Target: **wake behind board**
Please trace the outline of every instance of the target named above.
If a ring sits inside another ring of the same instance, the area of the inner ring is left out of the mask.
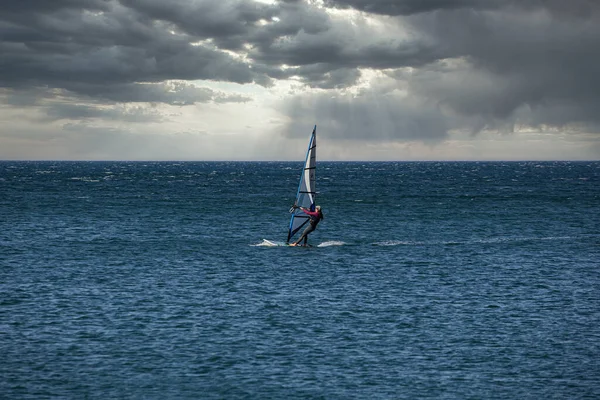
[[[257,246],[260,246],[273,247],[288,246],[288,244],[283,242],[278,242],[265,239],[262,240],[264,241]]]
[[[259,244],[253,246],[273,247],[314,247],[310,244],[306,245],[302,245],[292,246],[288,243],[283,242],[273,241],[267,239],[263,239],[263,241]]]

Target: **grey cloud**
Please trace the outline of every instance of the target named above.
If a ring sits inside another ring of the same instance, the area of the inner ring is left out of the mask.
[[[107,10],[110,0],[54,0],[50,1],[44,0],[20,0],[18,1],[7,1],[0,3],[0,12],[4,13],[19,12],[25,11],[34,13],[43,12],[54,11],[69,8],[93,10]]]
[[[341,68],[333,70],[328,65],[316,64],[304,66],[288,71],[289,74],[297,74],[301,77],[302,81],[308,84],[309,86],[324,89],[336,89],[345,88],[354,85],[361,76],[361,74],[359,70],[355,68]]]
[[[328,28],[314,35],[302,29],[297,34],[282,36],[276,40],[266,41],[252,48],[249,52],[249,56],[260,65],[276,66],[283,65],[294,67],[281,71],[264,71],[274,78],[298,77],[300,81],[314,87],[331,88],[349,87],[355,83],[358,76],[357,68],[383,69],[405,67],[419,67],[450,56],[443,47],[432,46],[426,38],[416,37],[411,40],[388,37],[382,39],[372,36],[366,21],[361,21],[358,27],[347,21],[339,20],[334,23],[327,19]],[[345,79],[339,79],[342,74],[347,75]],[[348,80],[350,70],[353,78]]]
[[[156,111],[149,107],[135,106],[102,106],[90,105],[53,103],[42,108],[46,111],[46,116],[41,120],[81,120],[98,119],[112,121],[121,121],[134,123],[161,122],[164,118]]]
[[[198,39],[210,39],[220,48],[244,52],[244,44],[267,50],[274,42],[295,36],[301,33],[312,35],[323,33],[330,28],[330,18],[324,10],[312,7],[303,1],[281,2],[275,5],[268,5],[256,2],[239,0],[226,1],[218,0],[207,0],[200,2],[190,2],[166,3],[161,0],[122,0],[120,1],[145,18],[167,22],[185,34]]]
[[[297,110],[331,121],[332,127],[354,139],[373,131],[399,139],[438,140],[450,129],[478,130],[491,127],[509,127],[519,124],[560,126],[578,126],[598,132],[600,99],[600,2],[589,0],[519,0],[325,0],[325,6],[362,11],[351,22],[307,1],[281,1],[271,4],[238,0],[218,0],[166,2],[161,0],[53,0],[4,1],[0,5],[0,85],[25,94],[33,88],[48,88],[44,95],[52,98],[52,89],[66,90],[93,105],[92,109],[54,110],[54,117],[68,114],[86,119],[86,113],[102,114],[96,104],[139,102],[160,102],[179,106],[203,102],[232,102],[249,100],[245,96],[227,95],[181,83],[174,86],[166,81],[206,80],[271,85],[273,81],[292,77],[311,87],[332,90],[334,94],[318,95],[310,105],[319,108],[313,112],[297,98],[289,101],[286,113],[296,120],[304,118]],[[389,72],[409,94],[403,98],[376,91],[351,98],[336,93],[359,82],[361,68]],[[371,21],[397,27],[406,34],[397,38],[371,27]],[[36,103],[25,95],[11,97],[14,104]]]
[[[442,140],[447,137],[448,131],[452,129],[451,122],[435,104],[430,104],[406,98],[393,93],[384,93],[377,91],[370,91],[356,96],[348,95],[333,97],[327,94],[299,95],[288,100],[285,104],[282,111],[290,117],[290,122],[286,129],[292,136],[302,137],[306,135],[306,126],[310,126],[316,122],[326,134],[328,139],[336,140],[343,139],[381,141],[412,141],[433,142]]]
[[[206,43],[192,44],[199,39],[182,34],[171,34],[172,26],[160,21],[152,21],[115,2],[101,2],[109,8],[102,14],[85,13],[81,10],[87,3],[71,8],[72,2],[63,2],[43,15],[40,10],[26,10],[17,8],[0,16],[0,33],[3,38],[0,47],[3,56],[0,62],[0,85],[7,87],[38,86],[65,87],[74,82],[103,85],[130,83],[138,81],[157,82],[167,79],[194,79],[219,80],[240,83],[251,83],[256,75],[251,69],[249,64]],[[258,75],[257,80],[267,82],[264,77]]]
[[[350,8],[366,12],[380,14],[397,16],[398,15],[408,15],[433,11],[443,9],[456,9],[468,7],[470,8],[475,7],[479,8],[483,6],[487,8],[501,1],[488,0],[484,1],[478,0],[455,0],[451,1],[445,0],[381,0],[377,1],[369,0],[325,0],[326,6],[345,9]]]
[[[281,57],[269,61],[269,56],[249,62],[221,50],[228,49],[246,51],[241,47],[248,45],[268,50],[278,40],[304,33],[315,35],[328,29],[329,18],[325,12],[301,2],[284,2],[274,5],[248,1],[213,1],[168,3],[156,0],[87,1],[79,3],[64,0],[55,2],[39,2],[29,1],[20,6],[14,6],[12,2],[5,2],[0,7],[0,27],[2,60],[0,60],[0,87],[25,87],[46,86],[73,90],[86,85],[119,85],[136,82],[157,82],[176,79],[189,80],[197,79],[233,82],[243,84],[253,82],[270,87],[272,78],[286,77],[279,67],[287,61]]]
[[[103,86],[93,84],[77,83],[70,83],[66,85],[66,90],[35,88],[24,90],[8,90],[0,91],[5,97],[6,103],[12,106],[30,106],[43,104],[44,101],[78,101],[76,95],[80,96],[79,100],[92,101],[98,104],[133,103],[145,102],[150,103],[162,103],[179,106],[211,102],[218,103],[245,102],[252,101],[249,97],[238,94],[228,94],[203,87],[199,87],[182,81],[171,81],[173,82],[149,83],[136,83],[118,84]],[[83,96],[88,96],[85,100]]]
[[[417,131],[394,121],[398,115],[404,121],[416,121],[410,127],[421,127],[424,138],[442,138],[451,128],[475,133],[483,129],[509,132],[524,126],[585,132],[600,132],[600,91],[600,54],[592,49],[600,48],[600,13],[587,2],[575,2],[573,6],[590,12],[566,10],[557,2],[516,4],[496,2],[493,6],[474,8],[462,7],[460,2],[446,2],[435,12],[415,11],[413,15],[398,17],[398,21],[408,27],[416,38],[400,47],[384,44],[379,47],[357,45],[354,53],[338,41],[334,59],[321,67],[322,72],[343,65],[369,66],[387,71],[409,95],[400,103],[393,97],[372,97],[370,106],[364,99],[334,99],[311,103],[315,108],[328,110],[332,116],[332,130],[343,130],[350,138],[370,130],[359,121],[367,121],[392,135],[404,132],[404,137],[418,138]],[[302,118],[294,106],[287,113],[295,123]],[[356,116],[362,116],[350,124],[344,122]],[[432,127],[417,121],[432,121]],[[419,108],[416,104],[426,104],[432,107]]]
[[[158,82],[167,79],[210,79],[244,83],[253,82],[253,72],[246,63],[234,59],[230,56],[216,50],[200,46],[192,46],[177,40],[144,49],[121,46],[89,47],[71,50],[69,45],[59,51],[49,54],[9,44],[0,44],[0,50],[5,56],[4,61],[0,62],[0,85],[11,87],[22,85],[49,85],[57,87],[67,86],[69,82],[83,82],[101,84],[109,84],[140,81]]]
[[[543,1],[403,1],[331,0],[327,5],[392,16],[401,16],[398,21],[411,29],[415,37],[404,49],[384,44],[381,48],[363,47],[354,58],[346,58],[355,65],[379,68],[417,67],[410,74],[402,77],[416,96],[424,96],[463,116],[465,120],[480,121],[469,128],[526,122],[537,125],[550,124],[556,126],[574,123],[596,130],[599,114],[592,111],[600,104],[600,79],[597,72],[600,68],[600,54],[594,50],[600,47],[600,3],[588,0],[577,0],[569,3],[556,0]],[[461,68],[451,71],[434,71],[436,65],[446,59],[466,60]]]
[[[68,91],[36,88],[28,90],[5,90],[0,92],[6,104],[15,107],[34,107],[43,114],[35,119],[44,122],[62,120],[84,120],[95,119],[136,123],[161,122],[167,119],[152,106],[146,105],[132,105],[136,103],[164,103],[179,106],[210,102],[218,103],[245,102],[251,100],[245,96],[227,94],[206,88],[198,87],[182,82],[171,82],[155,84],[133,84],[115,85],[99,88],[94,85],[78,88],[79,97]],[[80,96],[89,91],[90,95],[86,98]]]
[[[585,110],[597,109],[600,104],[600,78],[597,72],[600,68],[600,54],[590,49],[600,48],[600,19],[598,14],[592,14],[585,19],[574,21],[572,14],[562,17],[555,13],[535,13],[523,15],[512,10],[482,14],[463,11],[444,16],[422,15],[411,22],[435,37],[438,44],[465,61],[458,68],[442,71],[429,71],[425,67],[409,78],[411,88],[417,93],[438,101],[459,114],[500,120],[514,118],[518,114],[522,120],[538,125],[549,124],[557,126],[575,122],[595,126],[600,120],[600,115]],[[549,106],[556,111],[563,108],[558,114],[541,111]],[[528,117],[522,113],[524,107],[536,113]],[[551,118],[551,114],[562,115],[563,121]]]
[[[167,21],[174,27],[191,36],[200,39],[214,39],[221,47],[231,49],[239,49],[256,28],[256,24],[262,21],[269,21],[276,14],[275,7],[260,3],[237,0],[228,1],[216,0],[207,0],[199,2],[167,2],[160,0],[121,0],[121,3],[147,18],[153,20]]]
[[[114,102],[124,103],[135,102],[150,102],[163,103],[173,105],[192,105],[196,103],[204,103],[212,101],[217,103],[238,102],[244,102],[252,100],[246,96],[226,94],[208,88],[200,87],[180,81],[173,82],[149,83],[137,83],[119,84],[103,87],[82,84],[76,85],[68,85],[69,89],[80,94],[85,94],[100,100],[104,100],[109,103]]]
[[[331,34],[332,22],[327,13],[304,2],[281,2],[274,5],[266,5],[258,2],[209,0],[198,2],[167,3],[157,0],[88,1],[79,4],[64,0],[45,7],[35,8],[37,2],[30,2],[28,7],[5,7],[6,13],[0,16],[1,51],[4,57],[0,62],[0,85],[7,87],[48,86],[73,90],[86,85],[119,85],[136,82],[157,82],[175,79],[199,79],[235,82],[241,84],[253,82],[266,86],[271,86],[271,80],[289,77],[280,67],[285,64],[292,66],[321,65],[330,64],[329,69],[312,81],[313,72],[308,69],[295,70],[294,74],[308,73],[300,78],[314,87],[338,87],[343,80],[339,71],[347,71],[369,64],[366,59],[381,64],[379,57],[386,49],[376,49],[366,56],[347,50],[354,45],[344,40],[343,26]],[[249,62],[225,52],[221,49],[231,49],[245,53],[244,45],[251,46]],[[348,85],[354,80],[346,79]]]
[[[370,13],[392,16],[404,16],[432,12],[460,10],[483,11],[507,8],[514,8],[528,10],[543,8],[555,13],[582,16],[588,15],[591,10],[598,10],[598,2],[594,0],[573,0],[569,1],[557,0],[440,0],[324,0],[325,6],[344,9],[353,9]]]

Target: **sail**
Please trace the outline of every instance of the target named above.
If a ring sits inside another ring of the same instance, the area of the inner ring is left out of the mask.
[[[304,166],[301,176],[294,205],[305,208],[315,211],[315,194],[316,196],[315,183],[316,155],[316,124],[310,138]],[[298,208],[294,208],[289,211],[292,213],[289,228],[287,242],[289,242],[294,235],[308,223],[310,218]]]

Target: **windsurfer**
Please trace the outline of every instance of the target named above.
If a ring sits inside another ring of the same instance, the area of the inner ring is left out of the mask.
[[[316,211],[311,211],[307,208],[294,206],[294,208],[299,208],[306,214],[310,217],[309,224],[297,241],[290,243],[290,246],[297,246],[303,239],[306,246],[308,239],[308,235],[315,230],[318,224],[324,217],[320,206],[316,205]]]

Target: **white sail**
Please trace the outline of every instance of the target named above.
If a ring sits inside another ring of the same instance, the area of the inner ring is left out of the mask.
[[[316,124],[310,138],[304,166],[301,176],[294,205],[315,211],[315,197],[316,193],[315,184],[316,154]],[[291,240],[294,235],[308,223],[310,218],[298,208],[294,208],[290,210],[292,214],[289,227],[287,242]]]

